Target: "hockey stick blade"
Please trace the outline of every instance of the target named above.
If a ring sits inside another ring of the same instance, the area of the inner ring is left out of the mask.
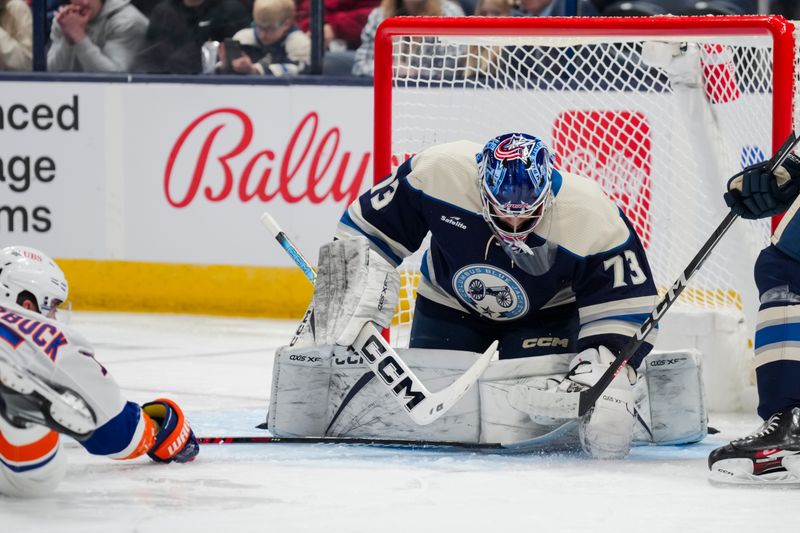
[[[380,332],[372,322],[367,322],[352,345],[353,350],[358,354],[392,394],[414,422],[420,425],[428,425],[444,414],[461,399],[480,377],[497,353],[498,341],[494,341],[472,366],[461,375],[457,380],[447,387],[435,393],[430,392],[382,336]]]

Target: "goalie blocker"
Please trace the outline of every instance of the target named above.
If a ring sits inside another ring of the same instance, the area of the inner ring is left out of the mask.
[[[530,388],[545,389],[562,380],[568,369],[571,354],[493,361],[473,388],[446,413],[429,425],[421,426],[415,423],[355,353],[347,348],[327,346],[283,347],[276,353],[267,425],[276,436],[376,438],[417,440],[441,440],[477,443],[495,442],[512,444],[541,436],[564,424],[566,420],[552,419],[530,411],[529,403],[520,398]],[[633,389],[635,409],[634,443],[667,445],[697,442],[707,435],[707,417],[698,351],[651,352],[641,365],[637,382]],[[447,387],[475,362],[479,354],[461,351],[418,349],[402,349],[397,352],[419,378],[433,391]],[[580,449],[576,430],[574,436],[560,445]],[[414,390],[405,392],[407,401],[414,401]]]

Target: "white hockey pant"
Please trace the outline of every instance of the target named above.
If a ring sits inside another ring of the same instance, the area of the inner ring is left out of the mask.
[[[0,493],[7,496],[28,497],[42,496],[53,492],[64,477],[66,470],[66,460],[62,451],[60,435],[43,426],[32,425],[22,430],[9,424],[0,417]]]

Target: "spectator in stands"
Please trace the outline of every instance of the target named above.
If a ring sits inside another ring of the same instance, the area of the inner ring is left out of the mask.
[[[565,0],[518,0],[518,5],[512,12],[512,16],[564,16],[568,14],[566,11],[567,3]],[[593,3],[588,0],[578,0],[581,16],[598,16],[599,12]]]
[[[22,0],[0,0],[0,70],[31,70],[32,62],[32,16],[29,6]]]
[[[381,0],[323,0],[324,8],[324,44],[326,49],[336,50],[347,49],[356,50],[361,43],[361,33],[367,21],[368,16],[373,9],[378,6]],[[309,32],[310,20],[310,8],[312,0],[298,0],[298,26],[305,32]]]
[[[479,0],[476,5],[474,13],[475,16],[490,17],[505,16],[509,16],[512,10],[513,6],[510,0]]]
[[[495,71],[503,57],[503,52],[502,47],[470,45],[468,48],[468,53],[466,78],[478,78],[489,75]],[[479,0],[475,6],[474,15],[484,17],[510,16],[513,6],[510,0]]]
[[[357,76],[373,76],[374,70],[374,42],[378,26],[385,19],[395,16],[464,16],[463,8],[450,0],[382,0],[381,5],[375,8],[370,12],[367,23],[361,34],[361,45],[356,52],[355,62],[353,66],[353,74]],[[424,70],[420,63],[421,58],[438,68],[440,62],[452,61],[460,55],[449,50],[445,46],[433,44],[424,40],[422,42],[410,45],[403,55],[409,58],[406,64],[400,65],[397,72],[399,76],[415,77],[419,75],[426,77]]]
[[[770,13],[779,14],[790,20],[796,20],[800,19],[800,4],[795,0],[773,0],[770,11]]]
[[[68,4],[62,5],[56,13],[54,23],[51,29],[51,44],[47,56],[47,66],[50,71],[115,72],[126,72],[130,70],[136,56],[142,48],[148,20],[127,0],[73,0]]]
[[[190,74],[203,72],[202,47],[208,41],[223,41],[251,22],[251,18],[239,0],[162,0],[151,10],[150,23],[147,29],[145,49],[139,61],[137,70],[154,73]]]
[[[295,75],[302,72],[310,60],[311,43],[309,36],[300,30],[295,23],[295,7],[294,0],[255,0],[253,7],[253,24],[237,32],[232,38],[241,45],[242,54],[235,58],[230,58],[230,70],[226,67],[227,51],[225,45],[219,48],[220,61],[217,72],[234,72],[242,74],[269,75],[279,76],[286,75]]]

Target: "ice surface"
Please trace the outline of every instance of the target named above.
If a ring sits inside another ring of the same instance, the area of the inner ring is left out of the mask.
[[[64,449],[70,463],[67,478],[53,496],[29,501],[0,497],[0,530],[18,532],[187,532],[191,531],[256,532],[546,532],[737,532],[742,531],[799,532],[798,490],[720,489],[706,482],[708,451],[757,427],[757,417],[750,415],[711,416],[711,425],[723,431],[694,446],[637,448],[625,461],[598,462],[574,455],[516,456],[321,445],[206,445],[195,462],[184,465],[161,465],[142,459],[125,463],[91,456],[71,440]],[[182,404],[198,436],[264,434],[253,427],[264,420],[274,349],[292,336],[296,323],[289,321],[127,314],[75,313],[71,322],[97,346],[98,357],[117,379],[130,399],[141,403],[165,394]]]

